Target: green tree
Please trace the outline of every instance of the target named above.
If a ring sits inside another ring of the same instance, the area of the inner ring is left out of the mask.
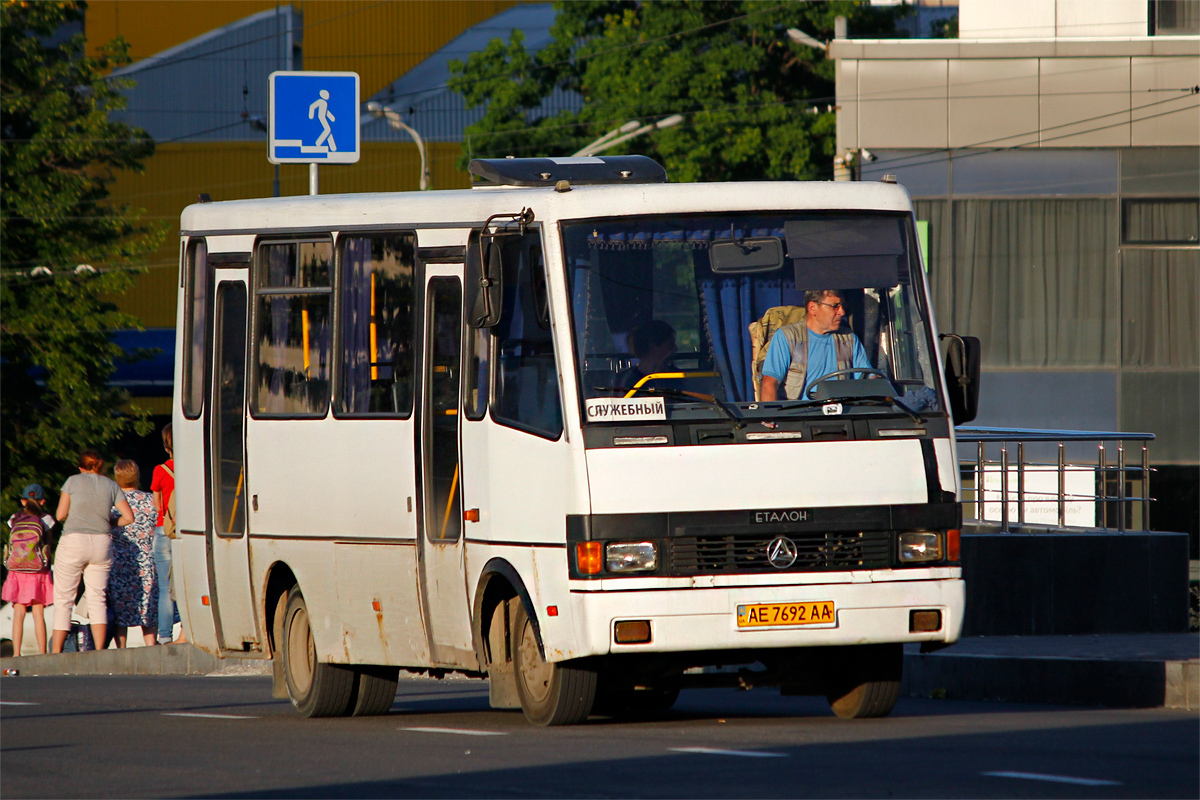
[[[109,120],[109,112],[123,107],[120,82],[103,77],[108,70],[129,62],[128,46],[118,38],[95,57],[85,57],[83,33],[53,43],[63,26],[83,20],[83,2],[19,2],[4,0],[0,8],[0,253],[4,273],[0,285],[0,383],[3,387],[0,421],[3,486],[2,513],[8,515],[23,484],[36,481],[53,490],[74,470],[74,458],[83,446],[105,449],[128,430],[146,435],[152,426],[145,412],[120,413],[129,397],[107,385],[115,366],[125,355],[110,339],[111,330],[141,326],[137,319],[120,311],[110,299],[130,289],[136,272],[131,265],[159,245],[163,231],[140,223],[131,209],[106,205],[108,187],[118,170],[138,170],[155,146],[144,132]],[[78,263],[96,264],[96,269],[74,269]]]
[[[451,62],[451,88],[460,93],[470,107],[486,105],[485,117],[467,129],[461,166],[471,157],[566,156],[631,118],[647,122],[681,113],[685,120],[677,126],[641,136],[607,153],[641,152],[662,162],[673,181],[709,181],[817,178],[828,173],[835,145],[834,64],[821,50],[792,42],[785,31],[795,27],[820,40],[832,39],[835,17],[845,15],[855,36],[893,36],[893,11],[855,2],[774,2],[759,0],[663,0],[652,2],[602,0],[591,2],[559,2],[550,45],[533,55],[526,50],[519,30],[507,42],[497,39],[464,62]],[[546,116],[537,110],[555,89],[578,92],[585,99],[582,111]]]

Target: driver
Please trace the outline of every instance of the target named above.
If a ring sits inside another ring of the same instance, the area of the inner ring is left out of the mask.
[[[771,337],[762,368],[761,399],[766,402],[779,399],[781,384],[785,398],[792,400],[806,397],[805,393],[810,386],[824,376],[835,371],[855,367],[872,369],[861,343],[852,331],[839,331],[845,314],[840,290],[821,289],[805,292],[806,319],[783,326]]]
[[[629,389],[634,387],[638,381],[648,375],[663,371],[676,351],[676,333],[672,326],[661,320],[652,320],[632,330],[629,339],[630,350],[639,360],[618,375],[615,384],[617,388]]]

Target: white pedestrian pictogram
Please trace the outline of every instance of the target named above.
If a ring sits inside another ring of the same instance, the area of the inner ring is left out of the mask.
[[[336,117],[328,110],[328,102],[330,95],[328,90],[322,89],[319,93],[320,97],[309,106],[308,113],[308,118],[313,119],[315,115],[324,130],[315,142],[315,147],[320,148],[324,142],[328,140],[328,152],[336,152],[337,148],[329,121],[336,121]]]

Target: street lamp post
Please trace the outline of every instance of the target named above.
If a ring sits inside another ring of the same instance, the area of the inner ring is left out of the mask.
[[[408,133],[416,143],[420,157],[421,169],[419,188],[423,191],[429,189],[430,179],[427,158],[424,141],[415,129],[403,122],[399,113],[391,108],[374,101],[370,101],[366,105],[367,111],[377,118],[385,118],[390,126],[396,130],[401,130]]]
[[[638,120],[630,120],[618,128],[608,132],[593,142],[573,154],[574,157],[595,155],[601,152],[633,138],[656,129],[661,130],[678,124],[683,121],[683,115],[675,114],[650,124],[642,125]]]

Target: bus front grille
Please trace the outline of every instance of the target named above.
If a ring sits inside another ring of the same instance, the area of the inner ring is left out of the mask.
[[[768,547],[776,536],[753,533],[738,533],[671,537],[669,574],[678,576],[700,574],[737,573],[812,572],[887,568],[891,566],[891,533],[887,531],[868,531],[864,532],[816,532],[790,533],[786,536],[795,546],[797,555],[794,563],[786,567],[776,567],[768,560]]]

